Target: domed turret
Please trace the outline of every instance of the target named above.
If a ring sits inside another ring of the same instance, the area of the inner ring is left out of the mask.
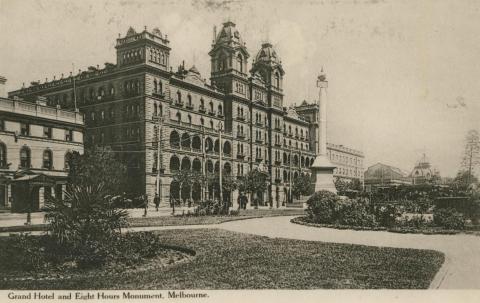
[[[227,45],[233,47],[237,46],[244,47],[244,43],[239,32],[236,28],[234,23],[230,21],[223,23],[223,26],[220,32],[215,36],[214,45],[214,46],[223,45]]]
[[[211,84],[227,92],[231,92],[234,87],[244,95],[245,95],[248,78],[247,73],[247,65],[249,54],[239,32],[236,28],[234,23],[230,21],[224,23],[218,35],[214,26],[214,37],[211,51],[209,53],[212,59],[211,62]]]
[[[136,32],[134,28],[133,27],[129,27],[128,31],[127,32],[126,37],[132,36],[136,34]]]
[[[255,62],[260,62],[271,63],[277,65],[281,65],[281,61],[279,57],[273,47],[272,44],[268,43],[264,43],[263,42],[262,47],[255,57]]]

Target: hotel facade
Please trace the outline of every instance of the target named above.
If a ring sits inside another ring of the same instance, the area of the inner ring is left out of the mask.
[[[71,109],[78,108],[85,118],[85,146],[110,146],[119,158],[127,167],[129,182],[126,191],[133,194],[146,194],[151,202],[156,192],[160,194],[162,206],[168,206],[172,198],[198,200],[217,196],[212,186],[196,180],[189,184],[180,184],[172,178],[178,170],[191,170],[206,175],[213,175],[221,171],[226,178],[237,178],[246,175],[250,170],[257,169],[268,172],[268,189],[266,193],[258,193],[261,204],[283,205],[287,200],[291,184],[296,176],[302,173],[308,174],[315,157],[316,135],[318,128],[318,107],[314,104],[301,107],[285,107],[283,85],[284,72],[281,60],[271,44],[264,43],[252,59],[234,23],[226,21],[218,33],[214,32],[214,38],[209,55],[211,59],[210,82],[205,80],[194,65],[187,69],[183,63],[174,70],[170,63],[170,47],[168,37],[156,29],[137,32],[131,27],[125,36],[117,39],[116,44],[117,64],[105,63],[105,67],[92,66],[76,75],[64,76],[44,83],[32,82],[30,86],[9,93],[9,97],[32,101],[41,96],[47,99],[48,105]],[[238,191],[223,194],[236,204]]]

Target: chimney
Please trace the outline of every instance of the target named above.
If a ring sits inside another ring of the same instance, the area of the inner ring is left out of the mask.
[[[0,77],[0,97],[4,97],[5,98],[7,97],[5,93],[5,84],[7,80],[5,77],[1,76]]]

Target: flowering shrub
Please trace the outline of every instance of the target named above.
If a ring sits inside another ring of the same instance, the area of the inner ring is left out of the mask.
[[[414,216],[410,218],[406,217],[404,218],[399,222],[401,226],[417,228],[417,229],[420,228],[426,227],[428,224],[426,218],[422,215],[419,216]]]
[[[375,212],[375,216],[378,222],[381,226],[388,227],[392,227],[396,225],[397,223],[397,218],[401,217],[402,212],[400,209],[400,207],[394,204],[386,204],[384,205],[380,205],[376,207]]]
[[[435,209],[433,215],[433,221],[435,225],[442,227],[446,229],[458,229],[463,230],[465,227],[465,219],[463,215],[452,208],[441,208],[439,209]]]

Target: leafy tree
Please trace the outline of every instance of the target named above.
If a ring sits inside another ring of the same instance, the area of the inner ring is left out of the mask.
[[[267,178],[268,180],[268,174],[264,172],[254,169],[247,173],[247,175],[242,178],[239,185],[240,190],[254,195],[259,192],[266,192],[268,185]]]
[[[114,153],[109,147],[93,147],[95,148],[85,150],[84,155],[74,151],[69,160],[69,176],[68,174],[69,184],[76,186],[85,186],[100,185],[105,193],[113,195],[123,192],[126,184],[126,166],[120,162],[115,158]]]
[[[472,185],[472,180],[473,172],[476,167],[480,165],[480,136],[477,130],[470,130],[467,134],[465,141],[466,141],[465,145],[464,154],[462,160],[461,166],[463,170],[468,172],[467,177],[466,184],[467,188],[471,183]]]
[[[335,178],[334,183],[336,188],[339,195],[345,195],[348,191],[352,190],[359,191],[361,190],[361,184],[359,180],[355,179],[348,181],[342,178],[336,177]]]
[[[293,180],[292,194],[297,197],[301,195],[309,195],[313,194],[314,190],[314,187],[312,183],[311,177],[307,174],[302,173]]]
[[[478,184],[479,182],[478,178],[477,178],[468,171],[461,171],[457,173],[457,175],[452,182],[455,187],[461,190],[467,190],[471,184]]]

